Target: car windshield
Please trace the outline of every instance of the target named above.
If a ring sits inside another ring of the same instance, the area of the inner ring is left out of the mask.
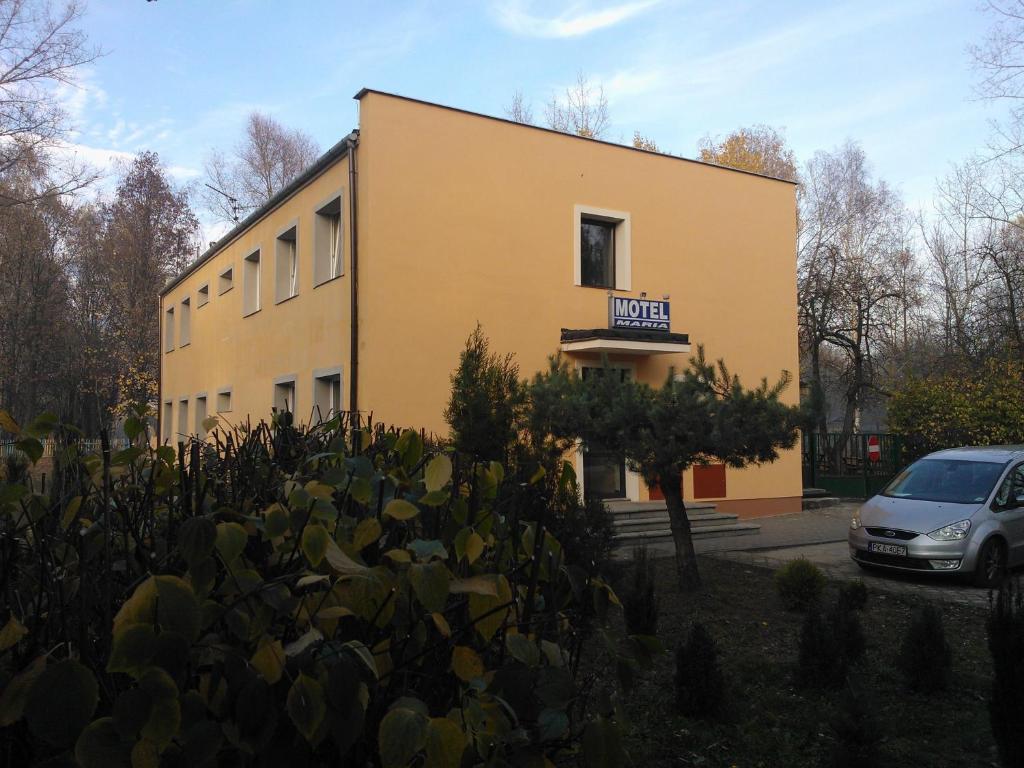
[[[964,504],[984,503],[1006,465],[998,463],[935,458],[919,460],[902,471],[884,490],[882,495],[889,497]]]

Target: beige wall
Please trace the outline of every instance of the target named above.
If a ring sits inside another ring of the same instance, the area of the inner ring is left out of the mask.
[[[194,424],[196,394],[207,392],[207,413],[215,415],[218,389],[232,387],[232,412],[222,416],[232,423],[270,418],[274,379],[294,373],[297,379],[296,416],[306,421],[312,408],[313,370],[342,366],[343,403],[347,389],[349,308],[347,158],[342,158],[210,259],[161,298],[161,319],[169,306],[176,306],[176,324],[182,298],[191,297],[191,344],[162,355],[161,413],[167,400],[173,403],[173,420],[161,424],[162,440],[176,440],[180,399],[189,398],[190,424]],[[345,273],[340,277],[313,287],[313,235],[315,210],[339,190],[343,195],[342,210]],[[299,291],[295,297],[275,304],[275,240],[279,232],[298,219]],[[261,248],[261,311],[243,318],[244,271],[242,258],[256,248]],[[234,269],[233,289],[218,296],[218,276],[230,264]],[[197,307],[197,289],[204,283],[210,284],[210,301],[205,307]],[[176,327],[176,345],[181,334]]]
[[[479,320],[496,351],[513,351],[524,375],[544,367],[548,356],[558,350],[560,329],[607,327],[607,291],[573,285],[573,209],[578,203],[631,214],[632,294],[672,295],[672,330],[685,333],[752,385],[785,369],[798,372],[795,264],[795,187],[791,184],[562,135],[370,92],[360,100],[360,129],[360,407],[387,422],[418,425],[444,434],[442,411],[449,392],[449,377],[469,333]],[[729,498],[800,497],[800,458],[794,450],[770,467],[728,473]],[[637,377],[660,385],[671,366],[686,364],[683,355],[637,358]],[[794,403],[799,395],[795,383],[785,396]]]

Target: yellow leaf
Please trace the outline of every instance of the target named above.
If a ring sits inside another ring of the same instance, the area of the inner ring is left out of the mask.
[[[15,645],[28,631],[18,620],[12,613],[9,620],[0,631],[0,651],[3,651]]]
[[[317,612],[316,617],[320,619],[336,619],[341,617],[354,615],[353,611],[343,606],[333,606],[324,608]]]
[[[304,488],[311,496],[329,501],[333,499],[334,488],[318,481],[313,480],[306,483]]]
[[[483,661],[479,656],[472,648],[465,646],[457,646],[453,649],[452,658],[452,668],[458,678],[466,682],[483,675],[484,671]]]
[[[480,557],[484,549],[484,542],[480,535],[474,531],[467,538],[465,546],[465,552],[468,563],[472,564]]]
[[[419,515],[419,510],[416,506],[409,502],[401,499],[392,499],[385,507],[383,511],[384,516],[399,520],[408,520]]]
[[[445,454],[441,454],[434,457],[427,465],[424,474],[425,487],[428,492],[441,490],[451,479],[453,470],[451,460]]]
[[[378,540],[382,534],[382,529],[377,519],[372,517],[362,520],[356,527],[353,537],[353,544],[357,550],[361,550]]]
[[[406,563],[411,562],[411,556],[409,552],[405,550],[396,549],[392,549],[384,553],[384,556],[389,558],[396,562],[402,562]]]
[[[361,565],[340,549],[333,539],[328,538],[325,557],[329,565],[336,571],[340,573],[361,573],[368,570],[367,566]]]
[[[216,428],[219,424],[219,418],[215,415],[211,415],[202,420],[202,427],[204,431],[209,432]]]
[[[69,501],[61,521],[61,529],[66,530],[74,520],[78,513],[82,502],[82,496],[76,496]]]
[[[431,615],[436,627],[442,636],[446,638],[451,638],[451,629],[449,624],[442,613],[434,612]]]
[[[21,428],[13,418],[6,410],[0,409],[0,429],[15,435],[20,434]]]
[[[278,639],[265,643],[254,653],[250,661],[252,665],[271,686],[279,681],[282,675],[285,658],[283,646]]]

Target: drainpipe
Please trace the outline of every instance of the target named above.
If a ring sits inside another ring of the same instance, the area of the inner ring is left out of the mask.
[[[349,410],[352,414],[353,424],[358,423],[358,258],[357,215],[357,184],[358,174],[356,166],[356,150],[359,139],[350,135],[347,141],[348,147],[348,156],[350,227],[350,324],[350,354],[349,377],[350,387]]]

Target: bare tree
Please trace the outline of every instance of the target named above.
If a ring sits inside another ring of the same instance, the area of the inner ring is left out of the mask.
[[[535,125],[532,107],[525,99],[522,90],[516,90],[512,96],[511,102],[503,108],[506,116],[510,120],[520,123],[530,125]]]
[[[553,94],[545,109],[545,116],[548,126],[555,130],[595,139],[603,138],[610,125],[610,117],[607,98],[601,85],[591,85],[588,77],[581,72],[577,74],[575,83],[566,89],[562,98]]]
[[[244,137],[230,153],[215,151],[206,160],[207,183],[217,190],[207,189],[203,196],[204,203],[209,211],[224,221],[237,221],[241,216],[265,203],[314,162],[319,154],[319,148],[311,136],[299,130],[287,128],[269,116],[254,111],[248,116]]]
[[[88,44],[86,36],[77,26],[83,15],[83,6],[74,0],[56,4],[50,0],[0,0],[0,175],[10,174],[26,163],[48,166],[48,174],[35,176],[42,185],[6,185],[0,195],[0,206],[22,204],[75,192],[94,181],[97,175],[84,167],[69,161],[60,161],[52,151],[66,138],[69,128],[68,117],[55,96],[54,87],[61,84],[74,86],[76,71],[100,56],[100,50]]]
[[[661,152],[655,140],[642,134],[639,130],[635,130],[632,140],[632,146],[637,149],[654,152]]]

